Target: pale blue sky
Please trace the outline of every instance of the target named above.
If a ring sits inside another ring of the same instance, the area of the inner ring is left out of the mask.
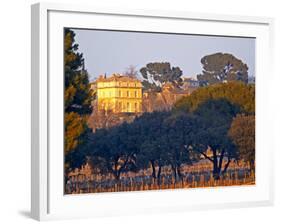
[[[102,74],[122,73],[131,65],[136,66],[138,70],[142,67],[151,62],[170,62],[173,67],[179,66],[183,72],[184,76],[190,77],[194,77],[202,71],[202,66],[200,61],[203,56],[219,52],[232,54],[247,64],[249,68],[248,72],[250,76],[255,75],[255,39],[251,38],[204,36],[180,34],[170,34],[150,33],[136,32],[108,31],[80,29],[72,29],[76,34],[75,40],[79,45],[79,52],[83,53],[85,60],[85,66],[89,73],[92,80]]]

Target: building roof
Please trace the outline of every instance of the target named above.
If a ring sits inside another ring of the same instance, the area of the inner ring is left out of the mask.
[[[133,82],[142,82],[136,78],[134,78],[120,74],[116,73],[115,73],[113,74],[109,77],[108,78],[104,75],[102,75],[95,81],[98,82],[109,82],[116,81]]]

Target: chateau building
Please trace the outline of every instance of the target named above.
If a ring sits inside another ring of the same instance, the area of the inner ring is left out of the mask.
[[[104,110],[105,111],[111,111],[114,113],[142,113],[142,86],[141,81],[131,77],[125,76],[118,74],[114,74],[107,78],[105,75],[98,78],[96,82],[97,95],[98,105],[98,110],[100,111]]]
[[[88,120],[88,125],[94,132],[98,129],[104,128],[108,128],[119,125],[126,121],[128,123],[132,122],[136,117],[145,112],[162,111],[166,111],[171,110],[174,104],[181,98],[188,95],[198,87],[194,86],[186,86],[186,88],[179,87],[173,83],[169,82],[164,84],[161,89],[161,91],[155,91],[151,89],[144,90],[141,81],[135,78],[118,74],[112,74],[109,78],[104,75],[100,76],[95,82],[91,83],[91,88],[93,91],[94,99],[92,103],[93,109],[92,113]]]

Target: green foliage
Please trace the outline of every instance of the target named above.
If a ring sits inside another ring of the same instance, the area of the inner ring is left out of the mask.
[[[156,112],[152,113],[146,113],[142,116],[136,119],[132,124],[135,128],[133,129],[138,130],[137,134],[138,142],[137,147],[138,145],[137,165],[141,168],[148,168],[150,165],[152,168],[152,177],[156,179],[156,178],[160,178],[161,172],[161,167],[166,164],[165,157],[164,159],[165,149],[163,146],[166,140],[165,138],[163,124],[164,120],[169,116],[169,112]],[[158,167],[158,171],[156,175],[156,167]]]
[[[225,156],[229,162],[234,159],[234,160],[238,160],[238,155],[237,150],[233,144],[228,136],[228,131],[230,127],[232,120],[240,110],[239,106],[231,104],[228,100],[220,99],[218,100],[208,100],[199,105],[197,109],[193,112],[198,117],[197,125],[193,131],[192,144],[193,150],[203,155],[206,159],[210,160],[213,164],[213,175],[215,179],[219,179],[221,174],[224,174],[229,164],[228,162],[224,168],[224,171],[221,173],[222,169],[222,163]],[[208,149],[212,152],[212,156],[206,154]]]
[[[200,104],[192,113],[187,113],[183,111],[145,113],[129,124],[125,123],[110,129],[99,129],[96,133],[92,134],[89,145],[83,153],[89,157],[93,164],[99,167],[101,172],[113,174],[118,181],[122,172],[133,171],[144,168],[152,167],[152,177],[159,180],[161,176],[161,168],[166,165],[170,166],[174,173],[175,180],[181,179],[181,168],[183,164],[191,164],[199,160],[200,155],[212,162],[214,178],[219,179],[226,171],[230,162],[239,159],[239,154],[235,146],[229,136],[228,132],[234,117],[241,111],[240,106],[233,104],[225,99],[209,99]],[[208,155],[207,150],[211,150],[212,156]],[[223,164],[223,159],[227,159],[227,162]]]
[[[230,121],[231,123],[233,117],[239,112],[240,112],[240,107],[237,105],[233,104],[225,99],[210,99],[201,103],[194,112],[194,114],[198,116],[203,122],[206,127],[206,128],[213,127],[219,127],[226,126],[227,130],[230,126]]]
[[[190,95],[182,98],[175,104],[174,110],[184,111],[191,112],[197,109],[200,104],[208,100],[217,99],[224,99],[236,105],[240,106],[242,112],[249,114],[255,114],[255,85],[247,85],[242,82],[233,81],[228,83],[221,83],[199,88]]]
[[[83,55],[78,52],[78,44],[75,44],[75,33],[69,29],[65,29],[64,36],[64,64],[65,80],[64,78],[65,88],[64,97],[65,103],[64,107],[66,113],[72,112],[76,112],[80,114],[89,114],[91,111],[91,94],[88,76],[87,70],[86,72],[83,67],[84,62]]]
[[[153,62],[155,63],[150,63],[146,65],[146,67],[141,68],[140,71],[141,74],[143,79],[143,83],[144,89],[151,89],[159,91],[160,90],[162,85],[168,82],[172,82],[178,85],[182,85],[182,77],[181,79],[182,74],[182,70],[178,67],[171,67],[170,63],[166,62],[161,63],[159,62]]]
[[[65,153],[67,153],[72,150],[76,148],[80,143],[81,145],[81,139],[82,135],[85,131],[87,128],[86,121],[85,117],[80,116],[79,114],[74,112],[70,112],[65,114],[65,131],[64,129],[65,135]]]
[[[186,114],[182,114],[176,117],[171,115],[170,112],[155,112],[151,113],[146,113],[135,119],[131,124],[123,123],[122,125],[109,129],[99,129],[92,135],[90,143],[83,153],[91,158],[92,163],[99,167],[102,173],[112,173],[117,181],[122,172],[145,168],[152,166],[153,172],[152,177],[160,179],[161,171],[161,167],[165,165],[170,165],[175,171],[175,177],[181,177],[180,168],[182,164],[190,164],[194,161],[196,157],[192,156],[188,146],[191,141],[190,137],[194,125],[196,125],[190,117]],[[156,168],[159,169],[156,175]]]
[[[137,152],[137,149],[136,145],[137,141],[135,131],[132,126],[128,125],[127,123],[123,123],[121,126],[108,129],[101,129],[97,130],[95,134],[92,134],[88,147],[85,148],[86,154],[90,159],[90,162],[98,166],[102,173],[109,173],[113,174],[116,180],[119,180],[121,173],[127,171],[131,171],[136,168],[135,163],[135,156]]]
[[[197,126],[197,121],[195,116],[188,114],[184,113],[180,113],[175,116],[171,116],[166,119],[163,125],[164,127],[163,136],[165,140],[161,146],[165,152],[163,157],[166,162],[166,164],[170,165],[173,171],[176,182],[177,179],[182,177],[181,171],[181,167],[183,164],[192,165],[192,163],[198,161],[199,157],[190,150],[190,147],[192,143],[192,139],[194,130]]]
[[[251,164],[251,168],[254,169],[255,165],[255,116],[253,115],[238,114],[233,120],[230,128],[228,134],[234,143],[238,148],[239,152],[239,157],[245,161],[250,163]]]
[[[70,161],[71,167],[77,166],[86,161],[93,163],[103,173],[111,173],[118,182],[121,173],[152,167],[152,177],[160,181],[162,166],[171,166],[176,181],[181,177],[181,168],[184,163],[190,165],[202,158],[208,159],[213,165],[213,175],[216,180],[224,175],[231,161],[235,161],[243,158],[246,161],[254,161],[254,141],[249,141],[254,137],[255,91],[255,86],[245,84],[246,71],[245,66],[242,62],[230,55],[217,55],[211,58],[206,56],[203,61],[206,65],[204,75],[208,76],[207,70],[222,69],[225,58],[229,59],[227,71],[219,70],[225,74],[220,78],[228,81],[214,84],[198,88],[189,96],[181,98],[175,105],[172,111],[164,112],[145,113],[138,117],[131,123],[124,123],[109,129],[99,129],[94,133],[88,133],[84,122],[89,106],[88,76],[86,72],[80,70],[82,65],[76,59],[83,60],[81,55],[76,52],[78,46],[67,43],[71,50],[66,61],[69,67],[76,68],[67,74],[67,85],[65,91],[65,106],[66,114],[65,118],[66,148],[67,154],[66,158]],[[181,77],[182,73],[179,68],[171,68],[169,63],[150,63],[141,69],[145,88],[157,90],[163,84],[167,82],[173,82],[178,85],[182,83]],[[244,113],[247,119],[236,114]],[[73,34],[66,38],[75,40]],[[217,60],[219,61],[218,65],[211,65]],[[242,63],[243,67],[238,67]],[[243,70],[243,74],[238,73]],[[79,162],[74,161],[79,158]],[[155,82],[150,83],[151,79]]]
[[[245,64],[239,59],[230,54],[217,53],[215,54],[204,56],[201,60],[201,62],[203,66],[203,70],[202,73],[204,74],[197,75],[197,78],[202,86],[211,85],[217,83],[232,81],[238,80],[239,81],[243,81],[241,82],[247,83],[248,79],[248,66]]]
[[[73,168],[81,166],[85,160],[85,156],[78,154],[81,152],[77,152],[77,147],[81,148],[83,145],[87,143],[86,136],[89,131],[87,124],[87,116],[82,116],[75,112],[71,112],[69,113],[65,113],[64,120],[64,146],[65,164],[67,169],[69,168]]]
[[[210,86],[199,88],[189,96],[183,98],[177,102],[173,111],[175,114],[182,112],[192,113],[196,115],[197,123],[194,127],[192,141],[193,139],[192,147],[194,151],[200,153],[205,158],[213,163],[213,172],[214,178],[219,179],[221,175],[223,175],[227,169],[229,164],[231,161],[240,159],[239,154],[242,154],[237,150],[238,145],[230,138],[228,133],[233,119],[238,113],[244,113],[254,116],[255,112],[255,85],[247,85],[242,82],[232,81],[233,82],[215,84]],[[222,167],[223,161],[226,157],[227,161],[224,167]],[[211,152],[212,156],[206,154],[208,149]]]
[[[163,152],[161,146],[160,148],[161,143],[163,140],[163,134],[162,136],[163,130],[162,126],[164,119],[170,114],[167,112],[155,112],[153,113],[146,113],[144,114],[140,117],[135,120],[132,124],[135,128],[133,129],[137,130],[138,128],[137,136],[138,134],[139,143],[140,153],[140,157],[143,156],[145,160],[152,160],[158,163],[158,164],[162,163],[161,159],[161,155]],[[140,165],[140,162],[145,162],[140,159],[139,163]]]
[[[66,28],[64,31],[64,100],[64,144],[65,162],[66,168],[70,168],[77,165],[75,161],[85,161],[80,158],[85,157],[77,152],[73,153],[86,142],[85,137],[88,130],[87,123],[87,117],[91,110],[91,95],[89,83],[88,74],[83,67],[84,63],[83,55],[78,52],[78,44],[75,43],[75,33],[71,30]]]

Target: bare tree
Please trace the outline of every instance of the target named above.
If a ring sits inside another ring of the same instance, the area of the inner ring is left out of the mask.
[[[127,67],[124,73],[124,75],[128,76],[132,78],[137,78],[138,71],[137,70],[135,65],[129,65],[131,66]]]
[[[120,118],[119,116],[121,112],[122,108],[115,107],[115,110],[113,111],[114,104],[108,104],[108,108],[98,108],[97,102],[96,102],[95,110],[93,110],[93,112],[90,117],[88,122],[90,129],[91,127],[94,133],[96,129],[105,128],[109,128],[116,125],[120,123]]]

